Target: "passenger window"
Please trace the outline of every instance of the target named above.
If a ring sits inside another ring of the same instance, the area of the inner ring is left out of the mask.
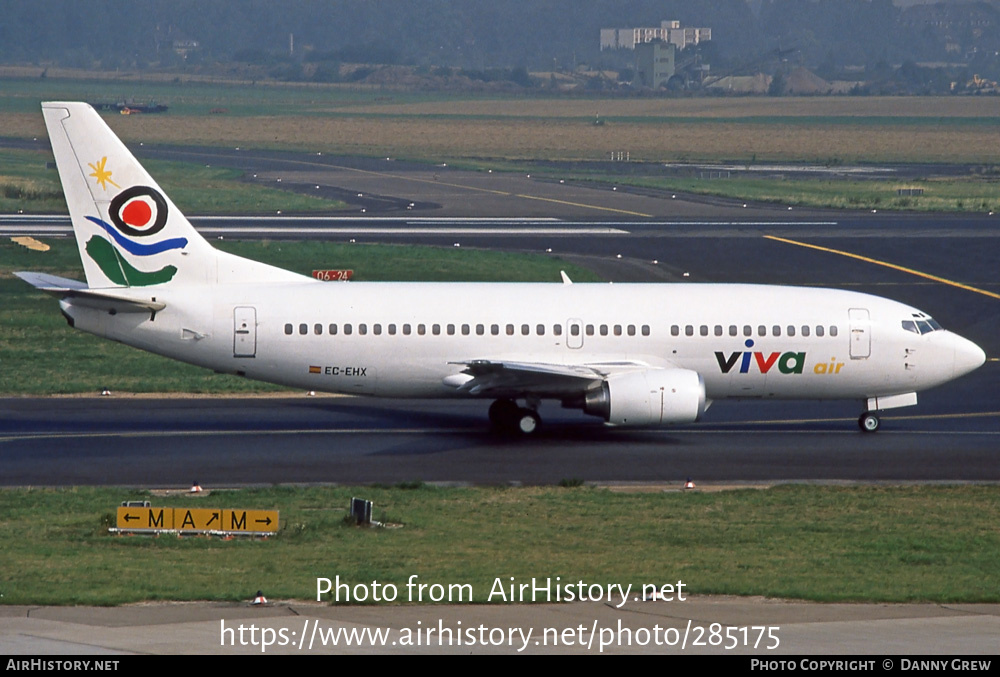
[[[635,325],[628,325],[627,328],[627,332],[628,336],[635,336],[636,332],[636,330]]]
[[[680,332],[680,329],[678,325],[672,325],[671,328],[671,335],[674,336],[679,336]]]
[[[477,324],[476,327],[476,334],[482,337],[485,333],[485,326],[482,324]]]
[[[650,334],[650,329],[649,325],[642,325],[641,331],[643,336],[649,336]]]
[[[766,326],[762,325],[759,325],[757,329],[758,329],[758,336],[762,337],[767,335],[767,333]]]
[[[694,334],[694,327],[691,325],[686,325],[685,328],[685,335],[688,336],[693,336]]]
[[[336,335],[338,332],[338,325],[334,323],[335,324],[330,324],[328,327],[328,333],[331,335]]]
[[[590,324],[586,325],[586,335],[589,336],[593,336],[595,332],[595,328],[593,324]]]
[[[359,324],[358,331],[359,335],[367,335],[367,333],[368,329],[367,324],[363,323]]]
[[[724,331],[722,326],[720,325],[715,325],[714,330],[714,336],[719,337],[723,336]]]
[[[776,337],[780,337],[781,335],[781,327],[778,325],[774,325],[772,328],[772,335]]]
[[[573,336],[579,336],[580,334],[580,326],[577,324],[572,324],[570,327],[570,334]]]
[[[447,335],[451,336],[455,334],[455,332],[456,328],[454,324],[448,324],[446,328],[447,334]]]
[[[832,337],[836,337],[838,334],[838,329],[836,325],[833,325],[829,327],[829,335]]]
[[[815,335],[818,337],[823,337],[824,335],[824,328],[821,324],[816,326]]]
[[[284,327],[284,333],[287,335],[291,335],[293,332],[293,325],[290,323],[286,323]]]
[[[466,324],[462,324],[461,329],[462,335],[470,335],[471,331],[470,325]]]
[[[433,324],[432,327],[432,334],[436,336],[441,334],[441,328],[440,324]]]
[[[303,323],[299,325],[299,334],[302,335],[306,335],[308,332],[308,325],[304,323]]]
[[[749,325],[744,325],[743,330],[743,336],[748,337],[752,336],[752,327]]]
[[[553,326],[553,334],[556,336],[561,336],[562,334],[562,326],[558,324],[554,325]]]
[[[421,323],[417,325],[417,334],[422,336],[426,334],[426,326],[422,323]]]
[[[705,337],[709,335],[709,329],[707,325],[701,325],[700,328],[700,336]]]
[[[537,335],[541,336],[545,335],[545,325],[543,324],[538,324],[536,327],[536,331]]]
[[[500,332],[500,328],[498,324],[492,324],[490,330],[492,335],[494,336],[498,336]]]
[[[738,327],[735,325],[730,325],[729,328],[729,336],[734,337],[738,336]]]
[[[525,324],[523,324],[521,328],[521,334],[524,336],[528,336],[530,333],[530,329],[529,325]]]
[[[512,324],[507,324],[505,328],[506,332],[506,335],[510,336],[514,335],[514,325]]]
[[[322,324],[316,323],[314,326],[314,334],[318,335],[322,335],[323,331],[323,327]]]
[[[392,323],[388,325],[388,334],[391,335],[395,335],[397,331],[397,327],[396,324]]]
[[[802,329],[802,333],[801,331],[803,337],[809,337],[810,335],[810,327],[807,325],[803,325],[801,329]]]
[[[402,328],[402,331],[403,335],[410,335],[412,330],[411,324],[405,323]]]
[[[786,329],[787,329],[787,335],[790,337],[794,337],[796,333],[795,326],[793,325],[788,325]]]
[[[344,334],[347,335],[351,335],[353,331],[353,326],[349,323],[348,323],[344,325]]]
[[[376,335],[381,335],[382,331],[382,325],[380,324],[377,324],[373,325],[373,333]]]
[[[608,334],[608,325],[604,324],[600,325],[600,335],[603,336],[607,336]]]

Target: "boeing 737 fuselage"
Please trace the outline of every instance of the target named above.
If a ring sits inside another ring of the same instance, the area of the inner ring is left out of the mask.
[[[729,284],[548,284],[392,283],[326,283],[216,250],[201,237],[89,105],[78,103],[45,103],[43,109],[88,283],[23,272],[20,277],[57,296],[67,321],[78,329],[203,367],[302,389],[387,397],[475,397],[495,400],[488,414],[497,428],[530,433],[539,426],[539,402],[551,399],[601,418],[610,425],[651,427],[698,421],[713,400],[732,398],[851,399],[862,402],[861,430],[877,431],[879,410],[916,404],[917,392],[950,381],[983,365],[986,356],[977,345],[944,329],[922,311],[881,297],[843,290]]]

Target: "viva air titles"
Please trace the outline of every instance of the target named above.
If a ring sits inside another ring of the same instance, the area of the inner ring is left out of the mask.
[[[750,372],[753,367],[762,374],[767,374],[774,366],[781,374],[802,374],[806,364],[806,352],[772,352],[766,356],[763,352],[747,350],[743,352],[736,351],[727,356],[722,352],[716,351],[715,356],[722,374],[729,374],[739,364],[738,373],[745,374]],[[812,368],[812,372],[818,375],[839,374],[845,363],[837,361],[837,357],[831,357],[829,363],[823,362],[816,363]],[[754,341],[750,339],[744,343],[748,349],[754,347]]]

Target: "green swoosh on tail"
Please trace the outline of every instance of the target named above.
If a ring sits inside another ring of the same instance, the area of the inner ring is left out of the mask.
[[[151,272],[144,272],[137,269],[132,266],[118,254],[113,245],[103,238],[94,235],[87,243],[86,248],[87,253],[99,266],[104,274],[114,283],[126,286],[148,286],[167,282],[171,280],[178,270],[175,266],[169,265],[157,271]]]

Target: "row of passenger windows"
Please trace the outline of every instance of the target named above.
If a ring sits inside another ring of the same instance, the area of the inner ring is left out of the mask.
[[[793,325],[788,325],[784,328],[780,325],[774,325],[770,327],[763,325],[757,325],[756,329],[751,325],[743,325],[742,330],[736,325],[728,325],[728,336],[733,337],[741,336],[750,337],[755,335],[759,337],[770,336],[779,337],[783,334],[793,338],[797,333],[803,337],[808,337],[814,333],[816,337],[823,337],[828,333],[830,337],[835,337],[839,334],[837,325],[831,325],[828,329],[822,325],[816,325],[814,328],[808,325],[803,325],[798,328]],[[710,336],[710,326],[701,324],[697,329],[694,325],[685,325],[683,329],[684,336],[693,336],[697,335],[705,337]],[[715,337],[722,337],[725,333],[723,325],[715,325],[711,332]],[[682,328],[678,325],[672,325],[670,332],[672,337],[681,336]]]
[[[321,335],[353,334],[356,327],[358,335],[382,335],[384,330],[389,335],[400,333],[404,335],[438,335],[445,334],[450,336],[459,334],[467,336],[473,334],[480,336],[488,334],[495,336],[501,335],[544,336],[549,330],[553,336],[561,336],[564,328],[559,324],[552,325],[550,329],[544,324],[531,325],[527,324],[516,325],[482,324],[443,325],[439,324],[403,324],[399,326],[393,323],[384,326],[379,323],[369,325],[365,323],[355,325],[348,323],[341,325],[334,323],[327,325],[316,323],[311,326],[312,334]],[[600,335],[629,336],[650,336],[650,325],[637,326],[633,324],[625,325],[584,325],[573,323],[569,325],[568,332],[571,336],[580,336],[583,332],[588,336]],[[305,335],[310,334],[310,324],[300,323],[298,327],[298,334]],[[284,334],[289,335],[295,334],[295,327],[291,322],[284,325]]]

